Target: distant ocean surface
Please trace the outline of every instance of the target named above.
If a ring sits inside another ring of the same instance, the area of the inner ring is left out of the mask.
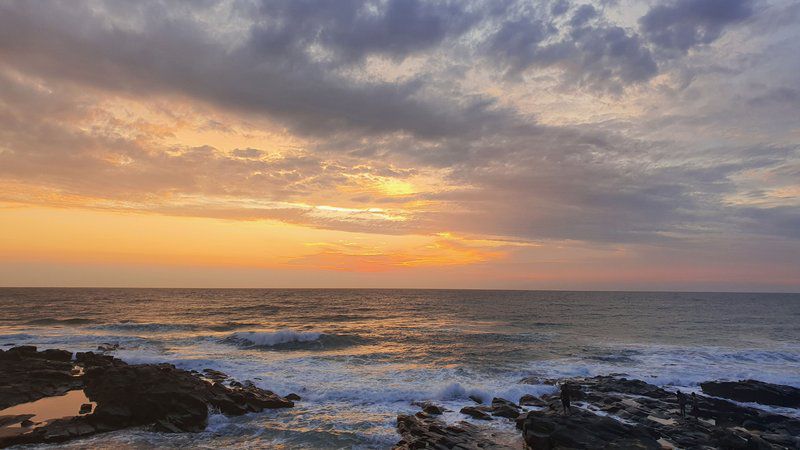
[[[71,443],[67,447],[106,446],[125,447],[167,447],[386,448],[400,440],[394,429],[396,414],[417,412],[411,401],[433,400],[456,409],[469,403],[468,395],[504,397],[515,401],[524,393],[540,394],[553,388],[545,385],[520,383],[521,378],[624,374],[672,389],[679,386],[692,390],[704,380],[752,378],[800,387],[800,294],[666,293],[521,291],[394,290],[25,289],[0,288],[0,347],[25,344],[76,351],[94,350],[102,343],[117,343],[123,348],[113,353],[127,362],[171,362],[184,369],[212,368],[284,395],[294,391],[304,398],[295,408],[231,418],[213,415],[207,432],[195,434],[160,434],[139,430],[110,433]]]

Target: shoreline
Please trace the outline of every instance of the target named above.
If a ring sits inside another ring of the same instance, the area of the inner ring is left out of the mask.
[[[776,449],[800,447],[800,420],[738,403],[744,401],[760,404],[800,409],[800,388],[751,381],[703,383],[700,388],[715,395],[699,395],[700,413],[698,418],[681,418],[677,412],[675,395],[654,385],[617,376],[597,376],[547,380],[526,379],[519,382],[531,384],[568,384],[573,396],[572,415],[564,414],[557,394],[524,395],[519,399],[470,399],[456,412],[433,402],[413,402],[420,412],[397,415],[398,449],[425,448],[550,448],[690,448],[694,447]],[[290,393],[284,397],[255,386],[252,382],[235,380],[221,372],[209,369],[200,372],[178,369],[170,364],[128,364],[100,351],[73,354],[67,351],[51,349],[40,351],[29,345],[0,350],[0,380],[5,387],[0,390],[0,448],[20,444],[62,442],[109,431],[140,427],[168,433],[203,431],[206,427],[210,411],[230,416],[261,412],[266,409],[293,407],[299,396]],[[79,400],[70,407],[75,411],[71,417],[35,416],[37,402],[54,401],[67,394],[79,392],[86,395],[71,395]],[[3,413],[11,408],[14,414]]]

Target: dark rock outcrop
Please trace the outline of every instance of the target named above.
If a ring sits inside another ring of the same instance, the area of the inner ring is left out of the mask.
[[[403,439],[394,446],[395,450],[418,449],[453,449],[476,450],[481,449],[502,450],[511,449],[520,447],[503,443],[504,439],[498,437],[495,431],[487,429],[465,422],[460,422],[449,425],[439,420],[422,413],[416,415],[398,415],[397,420],[397,430]]]
[[[65,394],[69,390],[79,389],[83,382],[72,375],[73,365],[70,361],[72,356],[70,352],[58,350],[46,350],[39,353],[34,346],[19,346],[4,351],[0,349],[0,409],[4,409],[14,405],[33,401],[46,397]]]
[[[492,420],[492,416],[508,418],[514,420],[522,413],[522,408],[516,404],[508,400],[500,398],[493,398],[490,405],[466,406],[461,409],[460,412],[475,419],[484,420]]]
[[[754,380],[741,380],[743,381],[729,382],[712,381],[701,383],[701,387],[704,393],[714,396],[733,400],[741,402],[750,402],[768,405],[795,408],[800,408],[800,389],[788,386],[772,384]]]
[[[621,422],[605,416],[599,416],[589,412],[576,409],[571,415],[566,416],[548,411],[532,411],[518,420],[518,427],[522,430],[524,442],[532,448],[537,449],[572,448],[576,449],[631,448],[660,450],[662,446],[643,427],[625,425]]]
[[[680,417],[675,394],[643,381],[611,376],[559,380],[570,392],[573,400],[570,414],[564,412],[557,392],[539,397],[523,396],[519,405],[496,397],[490,405],[466,405],[460,412],[479,419],[498,417],[515,418],[525,444],[529,449],[668,449],[672,448],[701,449],[783,450],[800,448],[800,420],[754,408],[742,406],[723,399],[698,395],[699,417]],[[397,448],[460,448],[461,440],[452,436],[461,436],[462,422],[450,426],[421,411],[415,416],[398,416],[398,430],[404,438]],[[475,422],[472,426],[481,431],[478,449],[504,444],[484,431],[497,422]],[[475,430],[469,429],[465,433],[471,440]]]
[[[547,406],[547,402],[540,398],[536,396],[528,394],[526,394],[519,398],[519,406],[531,406],[542,407]]]
[[[258,388],[251,383],[230,387],[168,364],[129,365],[110,356],[89,352],[76,354],[76,363],[83,368],[83,374],[76,376],[71,375],[72,363],[65,361],[65,351],[49,351],[37,352],[35,348],[14,348],[0,354],[0,405],[9,406],[63,393],[75,389],[82,389],[87,397],[98,404],[91,414],[61,419],[33,426],[31,430],[0,428],[0,447],[17,444],[51,442],[59,442],[77,437],[135,426],[151,426],[154,430],[170,432],[200,431],[205,428],[210,408],[228,415],[238,415],[270,409],[293,407],[293,402],[270,391]],[[11,419],[11,426],[31,417],[18,417]],[[91,411],[91,405],[81,405],[81,409]],[[216,379],[228,379],[217,374]]]
[[[582,399],[573,403],[572,413],[566,416],[558,403],[558,395],[544,396],[550,407],[539,411],[532,411],[518,419],[518,427],[522,429],[526,440],[532,448],[554,448],[558,446],[572,448],[655,448],[653,441],[657,441],[659,446],[680,448],[771,449],[800,448],[800,420],[738,405],[718,398],[698,396],[699,418],[680,416],[675,395],[665,390],[642,381],[616,377],[601,376],[592,378],[578,378],[569,380],[570,386],[580,386]]]
[[[492,418],[487,412],[491,408],[483,407],[466,406],[461,409],[460,413],[467,415],[475,419],[484,420],[492,420]]]
[[[522,412],[522,409],[516,404],[508,400],[501,398],[493,398],[491,405],[491,409],[490,413],[494,416],[502,417],[516,420]]]

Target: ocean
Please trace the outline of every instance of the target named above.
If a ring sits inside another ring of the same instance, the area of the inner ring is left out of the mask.
[[[557,377],[623,374],[671,389],[697,390],[699,382],[718,379],[735,380],[748,378],[800,387],[800,294],[593,292],[544,291],[277,289],[28,289],[0,288],[0,347],[26,344],[77,351],[95,350],[100,344],[120,344],[114,355],[130,363],[171,362],[183,369],[216,369],[284,395],[294,391],[304,399],[294,408],[230,418],[213,414],[207,431],[194,434],[166,434],[137,430],[113,432],[65,444],[65,448],[106,447],[126,448],[169,447],[218,448],[388,448],[399,440],[394,428],[396,415],[420,410],[411,402],[433,400],[456,411],[470,402],[469,395],[490,399],[495,395],[515,401],[524,393],[543,394],[554,389],[543,381]],[[511,423],[494,421],[500,432],[512,432]],[[445,420],[463,420],[456,412],[445,414]],[[796,415],[796,409],[781,412]]]

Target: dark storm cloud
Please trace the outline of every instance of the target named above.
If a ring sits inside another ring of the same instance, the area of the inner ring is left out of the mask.
[[[753,0],[678,0],[656,5],[640,19],[640,26],[647,39],[657,46],[665,49],[685,52],[698,45],[708,44],[718,39],[727,26],[746,20],[754,14]]]

